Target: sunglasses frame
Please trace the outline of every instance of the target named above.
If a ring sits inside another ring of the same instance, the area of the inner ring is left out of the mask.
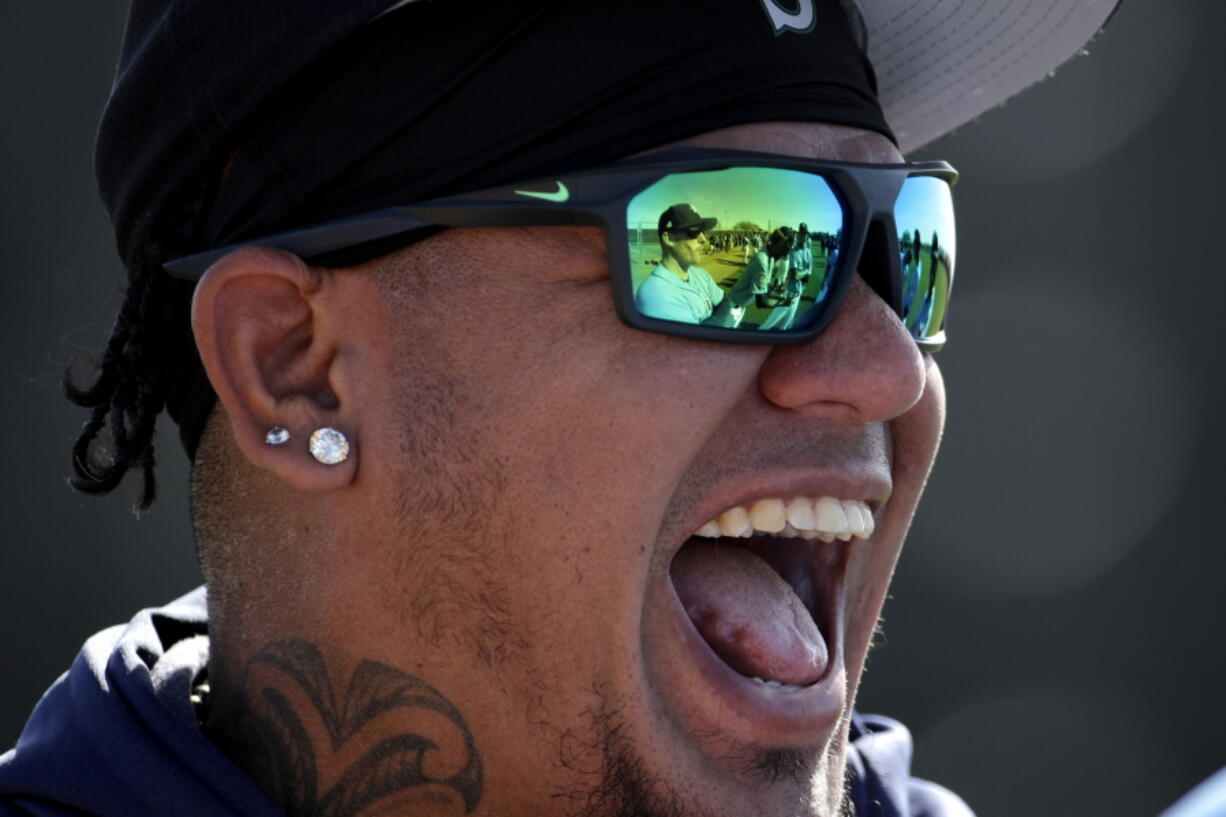
[[[902,315],[903,274],[894,207],[905,180],[917,176],[938,177],[953,186],[959,174],[944,161],[896,164],[875,164],[799,158],[767,153],[697,148],[672,148],[604,167],[384,209],[246,241],[167,262],[163,267],[176,278],[198,281],[212,264],[241,247],[262,246],[286,250],[320,266],[346,266],[360,262],[350,253],[345,263],[335,263],[338,252],[365,247],[372,249],[361,260],[370,259],[452,227],[521,226],[596,226],[605,233],[614,303],[619,318],[628,326],[658,333],[696,339],[772,345],[800,343],[823,332],[837,313],[857,270],[898,315]],[[644,316],[637,310],[634,300],[626,214],[630,199],[670,174],[723,169],[731,167],[762,167],[814,173],[827,181],[844,209],[844,223],[838,258],[824,310],[811,325],[798,330],[758,333],[742,329],[683,323]],[[869,276],[861,267],[873,225],[880,225],[881,233]],[[927,352],[945,345],[944,325],[934,337],[914,339]],[[952,292],[953,269],[948,280]]]

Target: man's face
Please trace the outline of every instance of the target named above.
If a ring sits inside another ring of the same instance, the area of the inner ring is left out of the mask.
[[[665,233],[668,247],[679,265],[683,270],[699,263],[702,248],[706,242],[705,236],[701,233],[692,235],[686,232],[678,232],[674,233]]]
[[[335,571],[319,579],[333,614],[326,624],[354,661],[370,658],[421,678],[453,703],[470,730],[484,773],[479,814],[834,815],[842,794],[846,721],[895,561],[937,447],[944,414],[944,389],[935,363],[920,353],[888,306],[858,280],[828,331],[802,346],[756,346],[694,341],[629,329],[614,314],[602,233],[588,228],[453,229],[377,264],[376,275],[347,278],[353,352],[363,375],[352,387],[361,424],[359,476],[337,512],[350,520]],[[731,509],[799,498],[862,501],[876,521],[872,538],[808,542],[796,539],[697,540],[694,532]],[[886,139],[866,132],[808,124],[759,124],[706,134],[687,143],[824,158],[895,163],[900,157]],[[730,664],[796,680],[792,689],[752,680]]]

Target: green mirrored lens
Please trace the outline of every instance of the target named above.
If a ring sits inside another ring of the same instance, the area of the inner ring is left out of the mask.
[[[668,175],[641,192],[628,204],[627,221],[632,280],[636,307],[643,316],[678,322],[739,329],[749,332],[782,332],[807,328],[819,317],[830,293],[836,254],[844,227],[844,209],[829,183],[818,174],[771,168],[730,168]]]
[[[902,273],[901,316],[912,336],[920,340],[932,338],[943,330],[955,263],[956,241],[951,193],[947,182],[937,177],[914,176],[906,179],[895,205],[894,215],[898,230]]]

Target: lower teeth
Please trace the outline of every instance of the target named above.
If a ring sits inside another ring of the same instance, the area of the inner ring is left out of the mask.
[[[800,685],[787,684],[774,680],[766,680],[752,675],[750,679],[759,684],[778,689],[791,690],[798,690],[804,687]]]

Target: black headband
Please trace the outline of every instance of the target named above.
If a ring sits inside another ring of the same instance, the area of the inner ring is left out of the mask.
[[[718,127],[769,120],[813,121],[861,127],[893,138],[876,99],[875,76],[839,0],[729,0],[708,4],[635,2],[587,4],[514,0],[475,7],[457,0],[417,0],[380,16],[368,3],[341,3],[342,14],[304,1],[273,23],[261,3],[200,4],[178,0],[152,25],[145,0],[137,0],[129,27],[120,74],[100,130],[97,158],[100,186],[116,227],[122,257],[130,261],[158,223],[159,210],[203,173],[221,177],[215,198],[186,250],[204,249],[366,210],[596,165]],[[214,399],[193,349],[184,350],[185,364],[170,386],[166,403],[192,456]],[[238,42],[223,40],[217,18],[232,13],[244,24]],[[285,39],[302,36],[302,51],[286,48]],[[170,102],[186,83],[180,113]]]

